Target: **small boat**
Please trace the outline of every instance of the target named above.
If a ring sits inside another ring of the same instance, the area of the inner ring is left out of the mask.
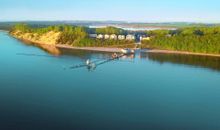
[[[113,54],[112,55],[112,59],[116,59],[120,57],[117,55],[119,54],[115,53]]]
[[[123,49],[120,51],[124,54],[131,54],[135,53],[135,51],[131,49],[126,48],[128,49]]]
[[[87,65],[88,70],[95,70],[96,66],[97,65],[88,59],[86,62],[86,67]]]
[[[91,61],[88,59],[86,62],[86,64],[87,66],[91,64]]]

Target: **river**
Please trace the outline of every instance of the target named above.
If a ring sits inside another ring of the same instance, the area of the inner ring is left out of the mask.
[[[86,68],[79,68],[71,69],[70,67],[84,63],[88,58],[98,61],[102,61],[109,58],[111,54],[107,53],[66,50],[59,50],[61,55],[53,55],[54,48],[48,50],[43,47],[43,49],[33,45],[23,43],[11,37],[5,32],[0,32],[0,126],[0,130],[71,130],[75,129],[82,130],[147,130],[211,130],[220,129],[220,58],[211,57],[164,54],[157,54],[139,53],[133,58],[126,58],[105,63],[99,66],[94,70]]]

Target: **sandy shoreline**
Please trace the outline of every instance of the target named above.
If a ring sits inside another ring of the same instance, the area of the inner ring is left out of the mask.
[[[205,56],[220,57],[220,54],[214,54],[198,53],[191,52],[181,51],[177,51],[167,50],[151,49],[142,49],[141,52],[150,53],[154,53],[169,54],[175,54],[190,55]],[[115,48],[99,47],[74,47],[67,45],[56,45],[56,47],[61,48],[71,49],[78,50],[83,50],[94,51],[109,52],[117,52],[117,53],[121,52],[121,49],[123,48]]]
[[[28,41],[30,40],[20,39],[18,38],[13,36],[13,37],[22,41],[30,42],[37,45],[44,45],[51,46],[55,48],[71,49],[76,50],[83,50],[90,51],[105,52],[116,53],[120,53],[122,48],[116,48],[100,47],[75,47],[68,45],[64,45],[60,44],[54,45],[43,43]],[[170,54],[176,54],[189,55],[206,56],[216,57],[220,57],[220,54],[214,54],[202,53],[198,53],[182,51],[163,50],[155,49],[142,49],[141,52],[148,53],[153,53]]]
[[[205,56],[220,57],[220,54],[216,54],[202,53],[189,52],[183,51],[178,51],[166,50],[152,49],[148,49],[150,50],[141,51],[143,52],[150,53],[154,53],[169,54],[175,54],[190,55]]]
[[[16,37],[17,36],[10,35],[14,38],[26,43],[29,43],[35,45],[39,45],[40,47],[44,46],[42,47],[46,46],[47,48],[50,47],[56,48],[59,49],[59,48],[61,49],[65,49],[80,50],[92,51],[103,52],[117,53],[121,52],[121,49],[123,48],[116,48],[100,47],[76,47],[68,45],[58,44],[57,45],[44,43],[40,42],[37,42],[24,39]]]
[[[8,32],[10,31],[4,30],[0,30],[0,32]]]
[[[116,52],[118,52],[116,53],[121,52],[121,48],[114,48],[100,47],[74,47],[67,45],[63,45],[59,44],[55,46],[58,48],[71,49],[78,50],[82,50],[93,51],[108,52],[112,52],[112,53]]]

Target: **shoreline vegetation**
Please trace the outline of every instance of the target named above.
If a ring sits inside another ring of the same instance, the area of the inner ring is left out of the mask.
[[[185,52],[197,53],[210,54],[219,55],[220,53],[220,26],[208,26],[206,27],[196,27],[182,28],[175,30],[161,30],[149,31],[148,34],[150,38],[151,36],[151,40],[148,40],[142,41],[142,47],[144,48],[148,48],[162,50],[176,51]]]
[[[108,40],[90,38],[89,35],[90,33],[105,34],[127,34],[124,30],[112,27],[94,29],[90,29],[85,27],[65,25],[50,26],[42,28],[36,28],[30,27],[25,24],[17,24],[9,33],[14,37],[18,39],[23,41],[27,41],[35,44],[44,45],[50,45],[59,48],[71,49],[88,50],[94,51],[113,52],[119,52],[123,48],[135,48],[135,41],[119,40],[114,40],[106,39]],[[161,30],[147,31],[143,33],[151,39],[149,40],[143,40],[141,45],[139,47],[143,49],[148,49],[142,52],[157,53],[165,53],[179,54],[192,55],[211,56],[220,57],[220,27],[216,26],[211,27],[196,27],[182,28],[175,30]]]
[[[88,35],[92,33],[103,34],[122,34],[126,33],[124,30],[113,27],[111,27],[92,29],[88,28],[79,26],[63,25],[50,26],[41,28],[33,27],[31,27],[25,24],[17,24],[11,29],[10,34],[16,38],[21,39],[27,40],[32,42],[48,44],[53,45],[61,44],[62,45],[67,45],[75,47],[104,47],[119,48],[117,47],[123,48],[127,47],[131,48],[135,46],[134,41],[132,40],[122,40],[106,39],[102,39],[92,38]]]

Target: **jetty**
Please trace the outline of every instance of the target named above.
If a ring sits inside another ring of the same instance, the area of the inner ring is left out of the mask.
[[[128,55],[129,54],[124,54],[124,53],[117,55],[119,54],[114,53],[111,58],[107,59],[92,61],[89,59],[83,64],[77,65],[70,67],[70,69],[76,69],[80,68],[87,67],[88,70],[94,70],[99,66],[115,60],[117,60],[124,56]]]

